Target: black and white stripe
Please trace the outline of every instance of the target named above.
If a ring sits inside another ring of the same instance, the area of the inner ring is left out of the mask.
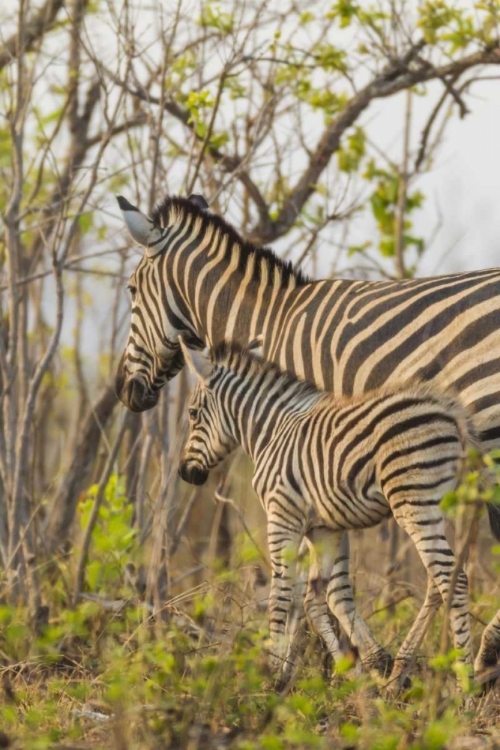
[[[117,373],[117,393],[125,405],[137,412],[155,406],[161,386],[181,369],[184,363],[177,339],[181,333],[192,347],[212,346],[227,338],[245,345],[259,336],[265,358],[339,396],[360,394],[367,390],[417,377],[456,391],[474,417],[483,450],[500,448],[500,271],[495,269],[424,279],[373,282],[338,280],[310,281],[272,253],[244,241],[228,223],[200,207],[199,201],[168,197],[149,218],[122,198],[118,201],[132,238],[145,248],[144,255],[130,279],[132,295],[131,329]],[[488,632],[488,663],[500,645],[500,620],[494,620]],[[347,557],[343,553],[336,564],[342,586],[349,586]],[[489,513],[499,533],[498,511]]]
[[[346,590],[330,572],[342,531],[372,527],[391,515],[413,540],[428,574],[429,586],[425,605],[396,659],[398,676],[418,646],[439,603],[436,594],[449,603],[449,617],[456,648],[460,649],[465,663],[472,664],[466,573],[460,569],[452,589],[455,559],[445,536],[444,519],[439,503],[445,493],[456,488],[468,447],[479,446],[470,417],[456,399],[427,384],[408,384],[400,388],[385,387],[351,399],[339,399],[297,379],[234,345],[223,345],[216,348],[211,362],[203,354],[183,354],[199,381],[190,403],[190,434],[181,458],[180,473],[185,480],[198,484],[237,445],[241,445],[255,462],[253,485],[267,513],[272,575],[270,602],[270,626],[276,665],[280,666],[287,653],[287,627],[295,577],[293,562],[304,534],[314,550],[305,607],[315,628],[323,634],[323,597],[364,658],[366,643],[360,635],[366,627],[356,611],[350,588]],[[339,644],[330,644],[335,657]]]

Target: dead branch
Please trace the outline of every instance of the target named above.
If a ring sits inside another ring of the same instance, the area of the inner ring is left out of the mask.
[[[50,30],[55,23],[59,11],[64,5],[64,0],[46,0],[45,4],[31,18],[25,19],[24,24],[23,44],[18,47],[17,38],[17,34],[13,34],[0,48],[0,71],[21,55],[25,54],[33,48],[36,42],[43,38],[46,32]]]
[[[401,167],[399,171],[398,195],[397,202],[395,220],[395,251],[396,271],[398,278],[403,279],[406,274],[404,260],[405,239],[404,232],[405,214],[407,199],[408,183],[410,177],[408,173],[410,132],[412,104],[412,93],[410,89],[407,90],[403,148],[403,155]]]

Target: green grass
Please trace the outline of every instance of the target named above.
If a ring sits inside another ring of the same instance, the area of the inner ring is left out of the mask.
[[[110,613],[97,603],[85,601],[70,610],[61,599],[41,637],[31,638],[24,609],[0,608],[3,701],[0,710],[0,727],[14,748],[157,748],[233,748],[241,750],[304,748],[364,748],[372,750],[397,750],[450,747],[454,738],[474,735],[486,738],[491,748],[500,711],[495,695],[466,711],[455,689],[452,658],[431,659],[422,657],[410,691],[401,701],[388,700],[372,676],[349,669],[329,680],[325,675],[322,650],[315,638],[308,636],[305,654],[290,689],[278,695],[266,665],[266,613],[257,613],[237,582],[227,582],[227,576],[217,576],[204,594],[184,595],[182,611],[169,608],[165,622],[145,620],[143,607],[132,606]],[[437,654],[440,629],[436,627],[426,643],[425,652]],[[393,624],[381,615],[374,624],[380,638]],[[408,626],[414,613],[406,602],[397,619]]]
[[[49,609],[49,620],[35,636],[27,609],[0,604],[0,748],[79,750],[101,748],[108,750],[326,750],[332,748],[370,750],[446,750],[477,748],[500,748],[500,699],[496,691],[480,701],[464,676],[464,694],[457,695],[455,674],[461,667],[453,652],[439,653],[444,620],[439,612],[419,655],[410,690],[398,699],[391,698],[373,675],[364,673],[346,658],[332,678],[321,644],[309,634],[291,684],[280,694],[267,668],[267,614],[256,607],[256,594],[248,578],[249,567],[263,563],[258,547],[247,534],[235,538],[230,572],[214,561],[206,567],[202,584],[189,589],[188,578],[180,578],[164,608],[154,619],[133,585],[130,572],[139,568],[145,556],[130,528],[131,511],[119,480],[109,486],[92,538],[82,597],[74,608],[72,590],[79,555],[77,542],[73,554],[42,574],[42,599]],[[412,596],[402,597],[393,612],[371,592],[360,592],[360,603],[371,608],[369,623],[379,641],[395,653],[416,615],[418,603]],[[471,602],[476,647],[481,628],[477,621],[487,621],[497,608],[493,597],[483,594]],[[81,503],[81,526],[85,529],[93,498]]]

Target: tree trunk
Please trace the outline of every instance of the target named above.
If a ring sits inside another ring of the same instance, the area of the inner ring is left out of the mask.
[[[71,463],[50,510],[45,531],[46,552],[51,555],[66,541],[69,535],[80,495],[85,485],[89,473],[95,461],[102,432],[106,426],[118,402],[113,384],[107,386],[97,402],[90,410],[85,420],[81,433],[80,439],[75,449]]]

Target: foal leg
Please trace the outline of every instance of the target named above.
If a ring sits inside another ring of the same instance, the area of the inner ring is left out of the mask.
[[[442,602],[441,594],[433,578],[428,577],[428,582],[425,600],[412,626],[398,652],[395,658],[394,665],[390,678],[390,684],[398,690],[406,687],[406,676],[413,662],[416,653],[436,613]]]
[[[285,683],[289,678],[297,655],[300,649],[300,630],[303,619],[304,610],[314,632],[322,638],[335,664],[342,655],[339,646],[339,624],[335,615],[333,623],[326,597],[328,582],[335,580],[335,591],[337,599],[354,601],[349,574],[349,542],[347,533],[343,533],[338,544],[339,533],[323,526],[317,526],[307,533],[306,537],[311,553],[309,569],[301,563],[305,555],[305,543],[302,542],[299,552],[299,569],[294,589],[293,604],[289,617],[287,629],[287,637],[288,649],[282,671],[282,679]],[[358,616],[351,623],[352,628],[359,628],[360,633],[352,633],[352,643],[357,646],[361,644],[360,653],[368,655],[365,662],[370,667],[376,669],[384,677],[390,672],[392,665],[392,657],[373,637],[363,620]]]
[[[303,536],[303,530],[300,526],[300,520],[291,515],[285,521],[280,512],[281,505],[278,501],[274,507],[272,501],[264,506],[268,508],[268,518],[267,531],[272,573],[269,600],[269,608],[271,647],[270,667],[273,672],[280,673],[284,666],[288,648],[287,637],[287,628],[296,578],[296,564],[300,542]]]
[[[308,562],[309,558],[308,551],[308,545],[305,538],[301,542],[298,553],[295,581],[293,585],[293,595],[286,626],[285,636],[287,649],[284,663],[281,669],[280,679],[281,685],[286,685],[291,677],[296,660],[304,651],[305,643],[305,618],[304,601],[307,593],[309,569]]]
[[[349,557],[337,553],[341,532],[330,532],[328,536],[328,543],[331,547],[336,540],[337,546],[329,554],[335,559],[327,586],[327,602],[330,609],[338,619],[342,627],[354,646],[358,649],[363,665],[369,669],[375,669],[383,676],[389,675],[393,666],[392,656],[378,643],[356,608],[349,578]]]
[[[486,673],[494,667],[496,667],[500,656],[500,609],[485,628],[482,635],[481,640],[480,647],[474,663],[474,670],[476,675],[480,678],[482,673]],[[490,679],[485,681],[483,689],[485,693],[492,688],[496,681],[497,677],[493,675]]]
[[[307,533],[306,538],[310,551],[309,575],[306,595],[304,601],[304,609],[312,628],[324,641],[327,649],[335,664],[342,657],[338,637],[338,628],[333,627],[326,599],[327,586],[330,579],[335,562],[336,544],[332,545],[331,532],[323,527],[316,527]]]
[[[431,505],[429,500],[424,504],[419,496],[416,503],[399,501],[393,505],[394,516],[399,525],[411,536],[429,576],[433,581],[442,598],[449,608],[448,614],[455,647],[461,651],[463,662],[472,666],[471,642],[468,600],[468,583],[466,573],[462,570],[455,572],[455,558],[444,534],[444,519],[438,507],[438,501]],[[419,624],[429,618],[433,607],[430,607],[430,612],[421,612]]]

